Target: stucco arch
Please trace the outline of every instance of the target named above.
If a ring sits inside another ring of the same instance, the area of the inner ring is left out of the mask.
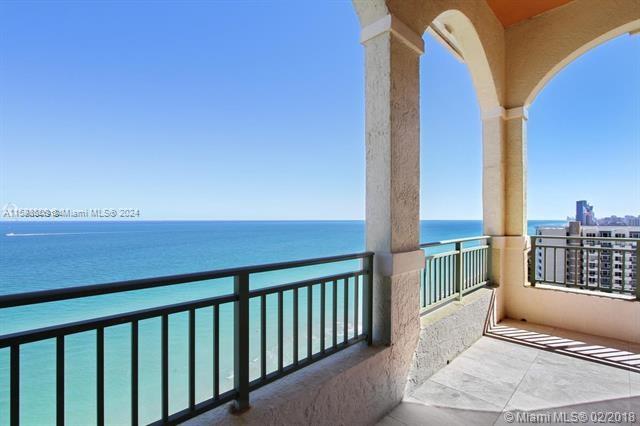
[[[507,65],[507,108],[530,105],[543,87],[563,68],[585,52],[617,36],[640,28],[640,0],[575,0],[567,5],[512,27],[506,29]]]
[[[363,28],[390,14],[397,17],[418,35],[422,35],[435,20],[445,24],[457,41],[465,62],[469,68],[476,91],[481,110],[484,114],[502,105],[505,94],[505,81],[504,32],[502,26],[485,1],[455,0],[354,0],[354,6]]]
[[[492,70],[482,42],[471,20],[462,12],[458,10],[449,10],[442,13],[436,17],[437,22],[445,27],[449,34],[455,38],[456,46],[459,50],[464,61],[467,66],[473,82],[477,98],[482,114],[484,115],[501,106],[497,88],[496,79]]]
[[[534,87],[525,100],[525,105],[530,105],[535,99],[540,92],[546,85],[551,80],[564,68],[576,59],[588,51],[622,34],[629,32],[629,30],[640,27],[640,20],[638,20],[615,29],[606,33],[577,49],[549,70],[543,77]]]

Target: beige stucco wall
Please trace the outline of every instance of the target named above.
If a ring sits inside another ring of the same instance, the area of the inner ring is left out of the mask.
[[[640,302],[607,296],[587,291],[580,293],[557,289],[526,286],[515,281],[510,281],[508,285],[508,302],[506,306],[506,317],[519,320],[525,319],[529,322],[557,327],[578,332],[612,338],[631,342],[640,343]]]

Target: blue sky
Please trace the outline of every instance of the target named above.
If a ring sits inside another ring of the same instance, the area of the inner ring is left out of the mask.
[[[364,53],[359,41],[359,24],[350,2],[0,2],[0,205],[12,202],[20,207],[61,208],[138,207],[145,219],[362,219],[364,215]],[[575,199],[587,198],[595,205],[597,215],[640,213],[640,38],[625,35],[580,57],[547,86],[529,110],[529,217],[534,219],[561,218],[573,213]],[[481,219],[481,121],[467,68],[427,36],[427,51],[421,61],[422,166],[421,217],[428,219]]]

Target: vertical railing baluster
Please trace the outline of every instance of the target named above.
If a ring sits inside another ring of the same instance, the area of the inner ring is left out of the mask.
[[[343,343],[347,344],[348,340],[348,315],[349,299],[348,295],[349,289],[349,279],[347,278],[343,280],[344,286],[343,288],[344,292],[344,300],[343,305],[344,309],[343,322],[343,328],[344,338]]]
[[[637,240],[635,244],[636,245],[635,254],[636,254],[635,259],[635,264],[636,284],[635,293],[637,301],[638,300],[640,300],[640,240]]]
[[[354,278],[355,282],[354,291],[354,337],[359,336],[359,276],[357,273]]]
[[[553,283],[556,284],[557,282],[557,248],[555,247],[553,247]]]
[[[196,371],[195,373],[196,364],[195,360],[196,356],[196,343],[195,324],[196,320],[195,313],[195,309],[189,309],[189,353],[188,351],[189,358],[189,409],[194,411],[195,407],[195,383]]]
[[[611,290],[613,293],[613,288],[615,280],[614,258],[614,253],[613,248],[611,249],[609,250],[610,258],[609,266],[610,276],[610,280]],[[613,243],[611,243],[612,247],[613,247]]]
[[[443,299],[449,296],[449,292],[447,278],[447,260],[448,256],[443,256],[441,259],[442,272],[441,270],[442,285]]]
[[[369,345],[373,345],[373,321],[372,317],[373,307],[373,289],[374,283],[373,279],[374,275],[374,256],[373,254],[367,257],[367,275],[368,277],[366,285],[362,290],[367,292],[363,296],[366,310],[363,315],[367,334],[367,341]]]
[[[621,250],[622,260],[622,293],[626,292],[625,291],[626,283],[626,252]],[[623,250],[624,250],[625,247],[623,245]]]
[[[537,241],[535,236],[532,236],[530,240],[531,242],[531,247],[529,255],[530,284],[531,286],[535,286],[537,279]]]
[[[214,305],[213,318],[213,342],[214,348],[213,373],[214,381],[213,385],[214,391],[214,398],[219,398],[220,390],[220,313],[219,304]]]
[[[543,273],[542,279],[544,282],[548,282],[547,275],[547,267],[546,269],[547,263],[547,258],[546,253],[547,255],[547,248],[545,245],[543,248],[542,246],[543,252],[543,268],[542,275]]]
[[[440,277],[441,293],[442,299],[446,298],[447,296],[446,291],[446,287],[445,266],[445,262],[444,257],[439,258],[440,264]]]
[[[571,255],[571,247],[566,245],[565,250],[566,254],[564,255],[566,256],[565,260],[566,266],[566,270],[565,287],[570,287],[571,283],[570,281],[571,267],[570,263]]]
[[[131,422],[132,426],[138,426],[138,320],[131,322]]]
[[[332,303],[332,345],[334,349],[337,345],[337,300],[338,284],[337,280],[333,280]]]
[[[576,261],[574,269],[576,276],[575,283],[576,281],[576,287],[580,287],[580,281],[578,271],[578,257],[580,256],[580,252],[576,247]]]
[[[283,365],[283,351],[284,347],[283,342],[283,292],[279,290],[278,295],[278,335],[277,333],[278,341],[278,371],[282,373]]]
[[[161,373],[162,377],[161,383],[162,395],[162,416],[163,422],[167,422],[169,414],[169,370],[168,337],[168,314],[163,314],[161,318],[161,363],[162,369]]]
[[[434,263],[433,258],[429,258],[429,272],[428,277],[429,281],[428,285],[429,289],[429,304],[436,302],[435,293],[435,282],[434,267]]]
[[[307,287],[307,357],[308,355],[307,361],[311,363],[313,350],[312,349],[312,324],[313,302],[313,287],[310,283]]]
[[[447,269],[448,271],[449,276],[448,278],[450,290],[449,296],[453,296],[454,295],[456,291],[455,278],[455,266],[456,268],[455,261],[455,254],[452,255],[448,257],[448,262],[449,264]]]
[[[597,252],[597,286],[599,290],[601,287],[602,276],[601,273],[601,250],[598,249],[596,252]]]
[[[469,285],[464,288],[469,288],[473,287],[476,283],[475,278],[476,276],[475,251],[471,250],[467,252],[469,257],[470,272],[469,277]]]
[[[435,267],[435,278],[437,294],[436,297],[436,301],[440,301],[441,297],[442,297],[441,290],[441,271],[440,258],[436,258],[438,259],[434,259]]]
[[[96,384],[97,408],[96,406],[97,414],[97,426],[103,426],[105,418],[104,415],[104,328],[100,327],[96,331]]]
[[[430,283],[431,299],[432,303],[436,303],[438,301],[437,294],[438,289],[437,276],[436,272],[437,270],[437,260],[433,256],[430,260]]]
[[[267,305],[267,298],[265,294],[263,294],[260,299],[261,301],[261,322],[260,320],[261,328],[261,339],[260,337],[261,345],[261,378],[264,379],[266,378],[267,370],[267,350],[266,352],[267,344],[267,317],[266,313]]]
[[[293,361],[294,365],[297,365],[299,361],[299,306],[299,300],[298,289],[297,287],[293,289]]]
[[[463,245],[463,251],[464,255],[463,255],[466,268],[467,268],[464,277],[462,288],[464,290],[472,287],[474,283],[474,271],[473,256],[473,252],[465,250]]]
[[[438,258],[434,260],[436,273],[435,276],[436,284],[436,288],[437,292],[436,301],[440,301],[442,298],[441,277],[441,258]]]
[[[455,291],[457,294],[457,298],[460,302],[462,300],[463,288],[463,276],[464,272],[463,255],[463,247],[461,242],[457,242],[455,245],[456,255],[455,253],[456,259],[455,263],[457,270],[455,276]]]
[[[249,407],[249,276],[246,272],[234,277],[234,290],[238,299],[234,304],[234,388],[237,393],[234,408],[235,412],[245,412]]]
[[[487,255],[488,249],[484,248],[482,250],[482,282],[486,282],[487,280],[487,267],[488,269],[487,260]]]
[[[493,252],[492,248],[493,244],[493,240],[490,238],[486,240],[489,247],[487,249],[487,280],[489,284],[494,284],[492,283],[493,273],[493,261],[492,263],[493,256]]]
[[[475,251],[471,250],[467,252],[467,256],[469,257],[469,265],[470,269],[469,278],[469,282],[467,286],[462,286],[462,292],[468,288],[470,288],[474,285],[476,284],[476,266]]]
[[[56,339],[56,422],[57,426],[63,426],[65,419],[65,336],[58,336]]]
[[[20,345],[15,344],[10,347],[10,422],[11,426],[18,426],[20,417]]]
[[[455,285],[453,277],[453,265],[454,257],[449,254],[446,258],[446,270],[447,292],[448,297],[453,295],[455,290]]]
[[[425,258],[424,265],[422,273],[423,283],[422,281],[423,287],[422,286],[423,296],[423,303],[422,307],[424,308],[424,307],[428,306],[428,298],[427,293],[428,295],[427,282],[427,260],[425,256]]]
[[[478,284],[478,254],[479,252],[474,247],[473,252],[473,286],[475,287],[476,284]]]
[[[470,258],[469,260],[471,269],[470,276],[470,282],[468,287],[470,288],[474,286],[477,282],[476,281],[476,259],[475,254],[476,254],[475,250],[469,250],[468,254]]]
[[[326,296],[325,294],[326,290],[326,286],[324,280],[321,284],[321,288],[320,319],[320,350],[323,354],[325,350],[325,318],[326,302],[325,300]]]

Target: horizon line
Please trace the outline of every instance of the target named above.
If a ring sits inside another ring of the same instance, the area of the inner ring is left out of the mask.
[[[28,220],[18,219],[4,219],[0,218],[0,223],[9,223],[48,222],[68,222],[91,223],[110,223],[127,222],[131,223],[140,222],[365,222],[367,219],[121,219],[109,220],[71,219],[32,219]],[[482,222],[482,219],[422,219],[421,217],[420,221],[475,221]],[[528,221],[561,221],[566,222],[566,219],[528,219]]]

